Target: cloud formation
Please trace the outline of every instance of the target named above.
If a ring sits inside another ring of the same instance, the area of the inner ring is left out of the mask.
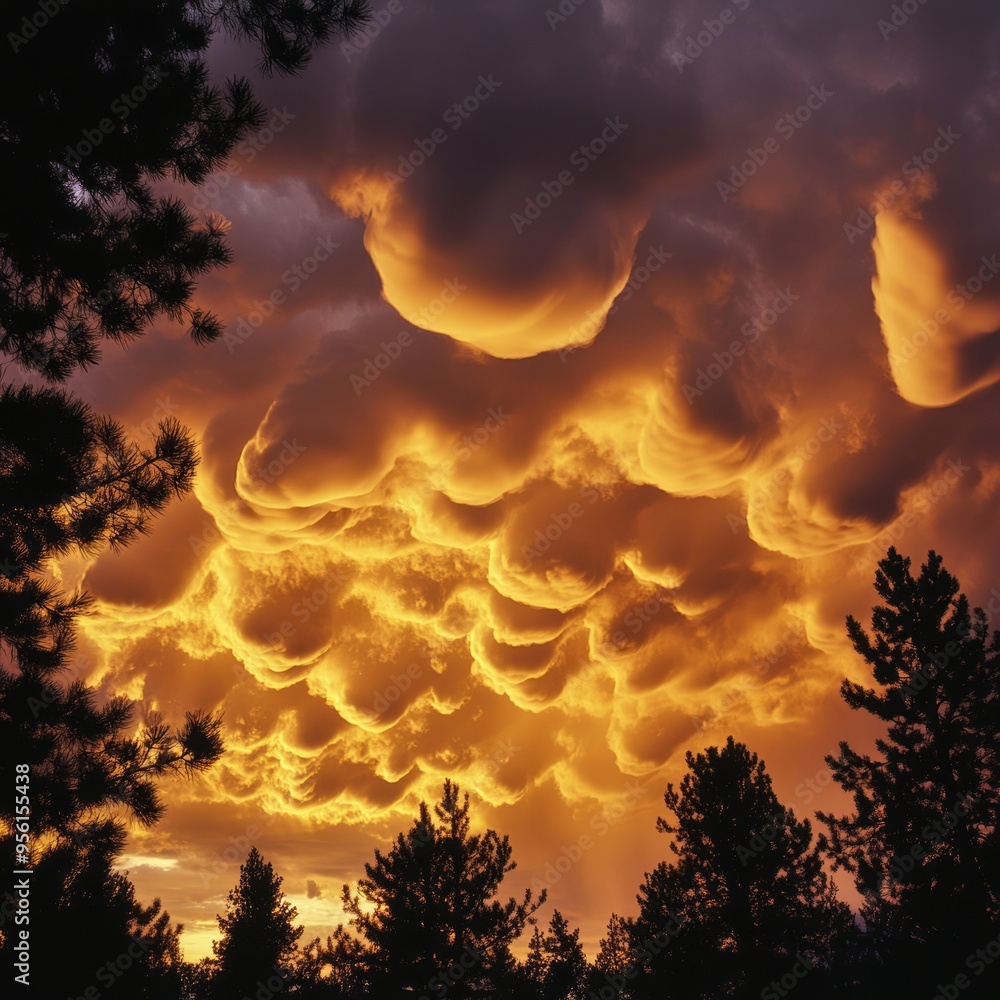
[[[653,831],[664,785],[681,770],[683,753],[734,732],[762,753],[786,802],[801,812],[826,805],[795,792],[857,721],[837,701],[840,678],[862,671],[845,642],[843,615],[868,616],[874,565],[890,543],[919,560],[933,546],[979,604],[997,584],[995,385],[1000,371],[997,188],[997,12],[987,4],[921,8],[896,26],[891,5],[748,2],[657,5],[588,0],[556,18],[530,2],[459,4],[393,0],[365,39],[328,48],[302,78],[268,81],[262,94],[277,115],[268,140],[238,151],[229,170],[186,197],[231,220],[236,264],[203,284],[206,302],[230,320],[226,340],[201,350],[163,328],[80,380],[80,392],[136,430],[169,411],[198,433],[204,458],[195,492],[124,554],[66,566],[99,598],[82,647],[92,679],[176,716],[189,707],[225,707],[229,754],[202,783],[172,790],[170,813],[154,835],[136,837],[134,876],[189,925],[185,947],[201,955],[239,863],[224,858],[252,840],[275,864],[311,930],[339,921],[339,886],[451,776],[476,796],[477,818],[511,833],[524,885],[617,802],[629,807],[551,892],[593,950],[610,907],[628,913],[640,875],[667,852]],[[219,72],[243,68],[247,52],[219,48]]]

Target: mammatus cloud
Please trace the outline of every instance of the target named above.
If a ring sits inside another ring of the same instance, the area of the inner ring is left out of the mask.
[[[890,543],[919,560],[933,545],[979,604],[996,588],[994,513],[1000,470],[992,426],[997,377],[996,190],[995,13],[983,3],[944,16],[929,4],[887,36],[870,4],[808,5],[752,0],[715,32],[720,7],[586,2],[563,22],[530,3],[449,7],[402,0],[365,45],[328,49],[305,77],[268,84],[282,130],[201,191],[204,207],[231,219],[236,263],[204,285],[205,298],[231,321],[226,339],[203,351],[159,330],[86,377],[79,390],[136,430],[168,411],[197,432],[204,457],[195,491],[128,552],[62,566],[99,598],[81,649],[90,678],[166,712],[225,706],[229,754],[202,782],[171,790],[171,809],[154,836],[136,836],[132,875],[188,925],[186,948],[204,953],[247,842],[272,859],[311,931],[339,922],[339,887],[451,777],[474,794],[478,820],[511,833],[523,885],[532,885],[583,832],[607,829],[550,889],[594,949],[610,908],[629,913],[640,876],[667,852],[653,825],[685,751],[737,733],[763,755],[787,804],[804,813],[833,801],[821,760],[848,733],[867,736],[837,699],[840,678],[862,672],[844,637],[844,614],[867,618],[874,565]]]

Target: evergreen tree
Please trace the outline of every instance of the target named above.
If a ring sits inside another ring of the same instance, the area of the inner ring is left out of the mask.
[[[970,612],[967,599],[933,550],[916,578],[910,574],[910,561],[890,548],[875,574],[875,590],[884,602],[873,610],[870,636],[852,616],[846,622],[852,645],[871,668],[876,689],[845,680],[841,695],[852,709],[866,711],[886,724],[885,735],[876,741],[877,755],[859,754],[844,740],[837,756],[826,758],[836,781],[853,796],[853,813],[847,816],[819,813],[830,832],[830,851],[835,864],[851,873],[865,902],[862,913],[882,958],[889,963],[889,980],[898,986],[904,980],[916,988],[930,978],[953,975],[964,970],[965,957],[993,934],[1000,912],[1000,871],[996,820],[1000,797],[998,753],[1000,746],[1000,632],[990,631],[982,608]],[[989,975],[974,980],[984,990]]]
[[[162,421],[155,437],[146,448],[127,441],[119,423],[96,416],[88,406],[60,391],[23,386],[0,388],[0,645],[17,658],[20,668],[44,672],[60,663],[68,649],[75,618],[89,604],[83,595],[62,596],[42,574],[48,560],[75,550],[91,552],[106,544],[118,550],[149,529],[151,518],[162,511],[171,499],[189,491],[198,461],[193,442],[174,420]]]
[[[639,893],[640,915],[634,926],[634,947],[644,973],[636,982],[637,996],[652,996],[669,987],[671,996],[707,998],[724,995],[758,998],[771,982],[794,969],[803,974],[830,963],[834,941],[852,927],[849,908],[836,901],[834,890],[823,870],[819,847],[812,842],[811,826],[779,803],[762,761],[730,736],[724,748],[710,747],[703,753],[686,755],[688,769],[678,790],[669,784],[664,801],[675,819],[658,819],[657,829],[674,836],[669,845],[677,860],[663,863],[646,876]]]
[[[297,910],[285,900],[281,887],[282,880],[254,847],[241,867],[238,885],[229,893],[225,916],[217,916],[222,939],[212,944],[215,957],[211,995],[220,1000],[256,995],[262,985],[274,991],[267,983],[276,979],[281,983],[280,989],[286,988],[292,973],[296,942],[303,928],[294,926]]]
[[[550,921],[548,932],[543,935],[536,926],[529,947],[529,956],[524,968],[534,989],[533,995],[542,1000],[586,1000],[588,989],[588,965],[579,938],[579,930],[570,931],[568,923],[560,911],[555,910]]]
[[[514,965],[509,949],[544,896],[534,903],[529,889],[520,902],[511,897],[505,903],[495,898],[505,876],[516,868],[508,838],[491,830],[471,836],[468,795],[461,799],[458,786],[448,780],[432,814],[426,803],[421,803],[419,817],[408,833],[399,835],[386,855],[376,849],[374,863],[365,864],[366,876],[358,881],[356,896],[345,885],[343,895],[345,910],[351,914],[351,924],[366,944],[368,985],[375,995],[388,998],[446,990],[450,1000],[459,1000],[488,985],[494,987],[513,973]]]
[[[603,988],[611,987],[622,1000],[629,1000],[633,996],[632,981],[641,973],[633,945],[634,930],[632,921],[612,912],[609,919],[606,936],[600,940],[592,977],[592,991],[598,993]]]
[[[158,899],[145,908],[136,900],[133,887],[126,874],[114,870],[108,854],[91,848],[73,855],[70,864],[58,865],[50,854],[40,866],[35,866],[31,881],[30,939],[33,943],[29,995],[51,997],[101,995],[116,985],[118,992],[138,1000],[177,1000],[181,990],[180,925],[173,925]],[[45,953],[44,944],[58,941],[58,952]]]
[[[101,341],[129,342],[160,317],[185,322],[196,341],[212,340],[222,332],[218,318],[191,304],[196,277],[230,260],[224,226],[213,218],[197,221],[177,198],[155,192],[154,183],[166,177],[196,185],[224,164],[232,148],[264,123],[266,115],[246,79],[230,79],[223,89],[212,84],[203,57],[218,30],[258,43],[265,71],[293,72],[304,67],[314,46],[333,35],[351,32],[368,17],[365,0],[179,0],[147,5],[121,0],[60,4],[41,29],[31,23],[41,10],[35,0],[9,0],[4,9],[7,43],[0,58],[0,93],[16,96],[0,108],[0,155],[10,179],[0,193],[0,354],[58,381],[98,361]]]

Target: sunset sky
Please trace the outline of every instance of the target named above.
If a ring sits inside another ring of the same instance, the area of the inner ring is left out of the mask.
[[[1000,613],[998,387],[1000,376],[1000,69],[996,57],[1000,11],[993,3],[754,0],[667,3],[650,0],[377,0],[367,36],[326,46],[302,75],[259,82],[270,123],[201,189],[176,188],[194,209],[230,220],[234,264],[202,281],[200,299],[227,320],[226,337],[204,349],[165,323],[125,350],[114,347],[72,388],[143,440],[158,419],[173,415],[198,436],[203,460],[194,490],[127,551],[63,561],[63,581],[94,593],[98,610],[84,622],[74,673],[180,722],[185,710],[225,708],[227,755],[205,778],[167,783],[165,820],[132,838],[125,863],[144,901],[158,895],[184,930],[186,957],[204,956],[251,841],[273,864],[311,937],[343,921],[339,891],[450,777],[471,793],[476,824],[510,834],[518,866],[508,892],[549,883],[550,905],[562,909],[592,955],[611,911],[632,915],[640,877],[670,852],[655,826],[666,784],[684,773],[684,752],[736,735],[764,758],[782,801],[801,815],[847,803],[829,785],[823,759],[845,737],[865,747],[876,730],[840,702],[842,677],[867,678],[844,633],[847,613],[869,621],[874,565],[892,542],[918,566],[933,546],[974,603]],[[256,50],[220,40],[210,54],[217,77],[258,74]]]

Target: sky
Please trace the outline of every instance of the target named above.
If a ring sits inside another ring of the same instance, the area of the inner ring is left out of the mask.
[[[124,863],[144,900],[158,895],[184,930],[186,957],[208,955],[226,896],[252,843],[273,863],[311,938],[344,920],[339,893],[452,777],[471,797],[474,825],[509,833],[518,867],[505,884],[511,895],[542,886],[575,927],[592,956],[611,912],[632,915],[641,877],[670,852],[655,826],[666,784],[684,775],[684,753],[736,736],[763,757],[782,802],[801,815],[846,806],[822,759],[844,738],[867,750],[878,730],[841,703],[840,681],[868,679],[845,634],[845,615],[870,620],[874,566],[891,543],[918,565],[934,547],[974,603],[1000,612],[997,399],[1000,368],[998,8],[989,3],[757,0],[694,2],[547,0],[378,0],[366,36],[326,46],[300,76],[258,82],[269,123],[201,188],[165,187],[229,225],[235,261],[201,282],[198,299],[225,319],[226,336],[206,349],[166,322],[74,382],[74,391],[145,441],[159,418],[176,417],[196,435],[203,458],[194,489],[126,551],[64,560],[59,573],[96,596],[73,669],[107,693],[125,693],[177,723],[191,709],[224,709],[227,753],[206,777],[164,785],[167,815],[153,830],[134,832]],[[258,52],[218,39],[210,54],[214,74],[258,77]]]

